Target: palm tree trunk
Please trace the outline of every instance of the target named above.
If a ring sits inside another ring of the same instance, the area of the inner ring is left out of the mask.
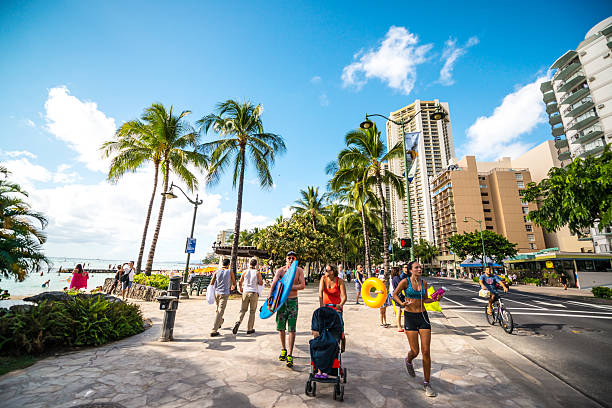
[[[145,275],[150,276],[152,268],[153,261],[156,248],[156,244],[158,239],[165,206],[166,198],[163,194],[162,197],[156,227],[149,252],[145,271]],[[166,192],[168,187],[169,173],[169,167],[170,165],[166,157],[164,158],[165,166],[163,186],[163,191]]]
[[[137,274],[141,273],[142,260],[144,253],[146,238],[152,210],[158,182],[159,164],[158,162],[154,162],[154,184],[147,212],[142,239],[137,262],[136,269]]]
[[[363,202],[360,203],[362,204],[361,213],[362,223],[364,239],[365,259],[365,264],[368,277],[371,277],[370,260],[370,252],[368,236],[366,226],[366,222]]]
[[[390,272],[388,247],[389,247],[387,226],[386,221],[386,206],[381,183],[380,174],[376,171],[376,179],[377,189],[380,196],[381,202],[381,214],[383,234],[383,251],[384,267],[385,279],[388,279]]]
[[[234,230],[234,237],[232,246],[231,257],[231,266],[230,266],[232,273],[236,274],[237,264],[237,253],[239,241],[240,226],[242,205],[243,191],[244,176],[245,168],[245,148],[243,145],[241,148],[240,156],[241,163],[238,190],[238,196],[237,203],[236,216]]]

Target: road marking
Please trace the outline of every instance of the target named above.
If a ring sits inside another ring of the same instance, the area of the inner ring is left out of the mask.
[[[573,301],[567,301],[567,303],[570,303],[584,306],[588,306],[596,308],[600,308],[608,310],[612,310],[612,307],[608,306],[601,305],[595,304],[591,304]]]
[[[612,319],[612,316],[585,315],[570,314],[562,313],[552,313],[530,312],[519,312],[511,311],[511,315],[534,315],[549,316],[572,317],[602,319]],[[484,313],[480,310],[477,310],[455,309],[454,311],[466,313]],[[566,311],[561,311],[564,312]]]
[[[477,302],[482,303],[488,304],[488,301],[483,299],[477,298],[472,298],[472,300]]]
[[[465,307],[464,305],[458,302],[451,299],[447,296],[444,296],[443,300],[447,300],[451,302],[460,306]]]
[[[540,306],[530,304],[523,302],[522,302],[508,298],[509,297],[505,297],[503,298],[507,301],[510,301],[521,304],[529,306],[540,309],[546,309]]]
[[[537,303],[549,306],[558,307],[566,308],[566,306],[561,304],[549,303],[536,300],[533,301]]]

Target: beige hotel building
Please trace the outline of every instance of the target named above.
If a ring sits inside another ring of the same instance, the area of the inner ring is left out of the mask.
[[[542,228],[529,221],[526,216],[532,210],[537,209],[536,205],[523,202],[522,191],[532,179],[529,170],[525,168],[512,168],[510,158],[503,158],[496,162],[476,162],[475,156],[465,156],[457,165],[439,173],[432,180],[432,199],[436,238],[436,242],[440,250],[439,260],[444,268],[454,261],[448,246],[448,240],[451,235],[480,230],[478,223],[468,218],[468,222],[463,222],[466,216],[482,221],[482,228],[503,235],[511,242],[517,243],[518,252],[532,252],[546,248]]]

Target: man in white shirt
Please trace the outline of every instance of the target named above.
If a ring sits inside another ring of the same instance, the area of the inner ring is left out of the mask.
[[[343,266],[340,262],[340,264],[338,264],[338,277],[343,280],[345,280],[345,271],[343,270]]]
[[[254,328],[254,324],[259,294],[258,286],[263,286],[263,279],[260,272],[256,270],[257,260],[256,258],[252,258],[249,263],[250,268],[244,271],[241,276],[238,284],[240,293],[242,291],[242,304],[238,320],[232,330],[233,334],[237,334],[240,325],[246,313],[247,309],[250,309],[248,324],[246,334],[252,334],[255,332]]]
[[[134,266],[134,262],[131,260],[126,268],[124,264],[123,273],[121,278],[122,282],[122,297],[124,301],[126,297],[126,292],[128,292],[132,285],[135,272]]]

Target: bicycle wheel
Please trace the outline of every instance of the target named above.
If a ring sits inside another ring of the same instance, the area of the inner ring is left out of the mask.
[[[511,334],[513,330],[513,319],[511,313],[502,305],[500,313],[500,326],[509,334]]]
[[[494,308],[492,308],[492,313],[490,316],[487,310],[487,306],[485,306],[485,314],[487,321],[490,325],[494,325],[496,321],[495,317],[495,313],[496,313]]]

